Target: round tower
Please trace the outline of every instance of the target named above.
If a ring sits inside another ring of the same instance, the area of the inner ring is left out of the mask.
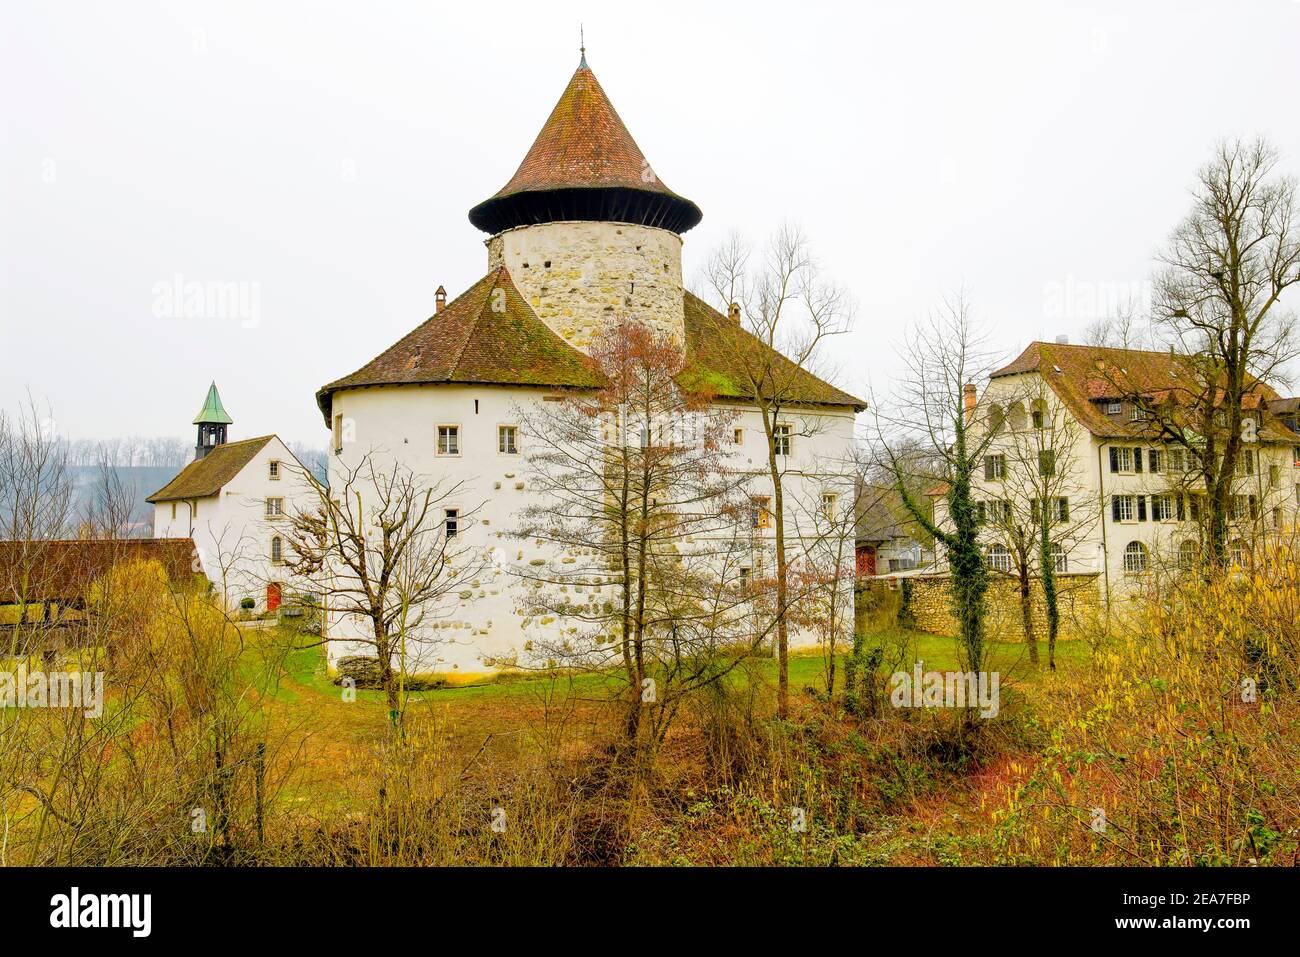
[[[474,207],[468,215],[472,224],[492,236],[487,241],[490,270],[504,266],[539,318],[574,347],[586,352],[601,329],[622,318],[634,318],[661,329],[684,342],[684,310],[680,235],[702,220],[698,206],[668,188],[649,165],[586,62],[585,50],[578,68],[512,179],[493,197]]]

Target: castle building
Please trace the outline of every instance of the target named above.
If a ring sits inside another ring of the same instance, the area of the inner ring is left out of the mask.
[[[313,476],[275,434],[229,442],[226,428],[232,424],[213,381],[194,424],[197,428],[195,457],[174,479],[146,499],[154,506],[153,535],[161,539],[193,539],[198,564],[228,608],[234,609],[251,601],[254,611],[275,611],[285,598],[289,583],[285,561],[287,542],[283,524],[295,509],[310,510],[319,499]]]
[[[587,356],[602,331],[628,318],[647,324],[681,345],[687,372],[710,383],[717,399],[738,412],[731,457],[737,469],[752,470],[760,484],[768,460],[759,409],[745,399],[737,356],[719,344],[736,338],[738,315],[725,316],[683,288],[682,236],[703,218],[696,204],[669,189],[645,159],[584,57],[522,162],[502,190],[469,211],[470,222],[487,235],[487,273],[449,303],[440,287],[434,314],[369,363],[319,389],[317,403],[333,435],[329,483],[334,490],[365,455],[399,464],[431,482],[460,483],[462,501],[445,503],[448,521],[473,510],[477,520],[457,530],[468,545],[523,563],[563,560],[536,542],[516,540],[510,533],[514,518],[533,496],[528,483],[530,443],[521,413],[564,390],[596,388],[601,382]],[[439,649],[418,670],[467,674],[490,671],[519,653],[542,623],[529,621],[520,608],[520,581],[496,561],[482,579],[438,613]],[[843,472],[854,435],[854,416],[866,403],[811,375],[797,375],[789,415],[813,427],[791,424],[781,459],[796,495],[820,492],[850,508],[853,478]],[[367,623],[336,616],[328,622],[331,665],[344,655],[366,653],[347,638],[369,633]],[[766,349],[751,335],[745,348]]]

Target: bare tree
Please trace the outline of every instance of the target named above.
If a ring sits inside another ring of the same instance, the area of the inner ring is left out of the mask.
[[[1180,375],[1175,386],[1152,395],[1120,379],[1122,396],[1139,408],[1148,421],[1149,433],[1185,449],[1204,488],[1209,556],[1213,566],[1223,566],[1228,541],[1230,504],[1243,448],[1254,442],[1264,414],[1264,382],[1285,382],[1284,367],[1298,355],[1294,316],[1279,305],[1283,293],[1300,280],[1300,228],[1297,224],[1295,179],[1275,175],[1279,154],[1266,141],[1219,143],[1210,162],[1200,170],[1190,213],[1172,234],[1160,258],[1155,321],[1171,336],[1191,374]]]
[[[877,446],[903,503],[914,520],[944,548],[967,671],[980,671],[984,660],[985,602],[989,576],[979,541],[981,530],[972,485],[995,430],[984,425],[972,430],[975,381],[985,378],[992,367],[964,293],[949,296],[929,318],[909,331],[900,351],[906,373],[887,411],[876,406]],[[929,460],[935,472],[925,477],[943,505],[942,515],[919,501],[915,491],[916,464]],[[925,456],[900,456],[899,449],[925,449]]]
[[[730,467],[725,450],[733,414],[714,405],[710,394],[686,391],[678,382],[684,356],[678,342],[636,321],[625,321],[609,329],[593,344],[592,357],[606,380],[604,388],[570,392],[561,399],[519,410],[534,501],[523,512],[514,537],[550,548],[551,558],[520,561],[514,571],[525,587],[524,609],[531,619],[562,621],[557,637],[545,637],[526,646],[538,660],[585,670],[620,668],[625,678],[624,737],[635,749],[659,744],[688,695],[716,682],[766,635],[746,615],[750,602],[747,475]]]
[[[430,482],[399,463],[379,463],[373,450],[351,464],[340,463],[337,482],[328,487],[309,482],[317,497],[312,506],[298,509],[288,516],[284,562],[294,574],[323,583],[323,614],[337,614],[366,622],[369,634],[346,637],[374,649],[391,719],[399,727],[406,704],[402,679],[409,657],[426,660],[436,642],[424,626],[443,598],[475,577],[483,566],[476,552],[456,542],[456,535],[472,521],[473,509],[458,513],[456,526],[449,526],[443,514],[443,504],[457,499],[466,489],[463,483]],[[402,666],[395,672],[394,659]]]
[[[787,551],[788,521],[785,498],[786,451],[796,436],[810,437],[825,428],[821,416],[800,414],[803,380],[809,372],[827,376],[825,349],[828,340],[851,329],[855,305],[844,288],[824,277],[800,228],[787,223],[777,230],[761,256],[756,257],[748,244],[735,234],[709,257],[704,278],[720,310],[738,309],[741,321],[727,327],[725,348],[741,371],[741,381],[735,384],[760,413],[766,442],[768,479],[772,482],[775,550],[778,681],[778,714],[784,718],[789,712],[787,615],[790,608],[790,561]]]

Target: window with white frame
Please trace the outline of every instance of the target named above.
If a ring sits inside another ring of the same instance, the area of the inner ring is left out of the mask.
[[[283,562],[283,543],[280,536],[273,536],[270,545],[270,557],[273,564],[280,564]]]
[[[1006,472],[1006,462],[1005,455],[1001,454],[991,454],[984,457],[984,476],[985,480],[992,481],[1004,479]]]
[[[1115,473],[1131,473],[1135,471],[1135,451],[1141,452],[1130,447],[1112,446],[1110,450],[1110,472]]]
[[[1067,554],[1063,546],[1059,543],[1051,543],[1048,549],[1048,553],[1051,560],[1053,571],[1057,573],[1066,573],[1068,570],[1068,565]]]
[[[1113,495],[1112,500],[1112,519],[1119,522],[1132,522],[1137,520],[1136,505],[1136,497],[1129,495]]]
[[[271,460],[268,464],[268,478],[272,481],[278,481],[280,478],[280,462],[277,460]]]
[[[518,430],[516,426],[506,425],[502,425],[498,427],[498,451],[503,454],[513,455],[518,453],[518,438],[517,434]]]
[[[283,497],[268,497],[265,502],[265,513],[267,518],[277,518],[283,515]]]
[[[835,493],[823,493],[822,498],[822,507],[823,517],[832,522],[836,520],[836,505],[838,497]]]
[[[1174,495],[1166,494],[1152,496],[1152,511],[1153,519],[1157,521],[1174,521],[1176,517],[1176,508]]]
[[[1118,401],[1110,401],[1106,403],[1106,414],[1113,416],[1122,414],[1122,403]]]
[[[1147,571],[1148,553],[1145,545],[1140,542],[1134,541],[1126,546],[1123,557],[1123,569],[1126,574],[1137,574]]]
[[[790,455],[792,451],[792,430],[790,425],[776,425],[773,429],[773,442],[775,454],[780,455]]]
[[[1241,477],[1254,475],[1255,471],[1255,458],[1253,449],[1241,449],[1236,464],[1235,472],[1237,476]]]
[[[459,434],[459,426],[453,425],[438,425],[437,430],[437,455],[460,455]]]
[[[1178,447],[1173,447],[1166,449],[1162,457],[1164,460],[1164,470],[1169,473],[1180,474],[1186,471],[1186,462],[1185,449]]]
[[[1008,574],[1011,570],[1011,554],[1008,548],[1000,543],[993,543],[988,546],[986,553],[988,567],[992,570]]]

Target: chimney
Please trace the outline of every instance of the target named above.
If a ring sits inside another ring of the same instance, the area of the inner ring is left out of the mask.
[[[437,289],[435,295],[435,301],[436,305],[435,310],[436,314],[442,312],[446,304],[446,290],[441,284]]]
[[[1061,345],[1069,345],[1069,339],[1068,335],[1056,335],[1055,340],[1056,344]]]
[[[975,383],[966,383],[963,388],[963,401],[965,424],[969,426],[973,419],[977,402],[977,391]]]
[[[733,302],[729,304],[728,317],[732,323],[739,325],[740,321],[740,307],[737,303]]]

